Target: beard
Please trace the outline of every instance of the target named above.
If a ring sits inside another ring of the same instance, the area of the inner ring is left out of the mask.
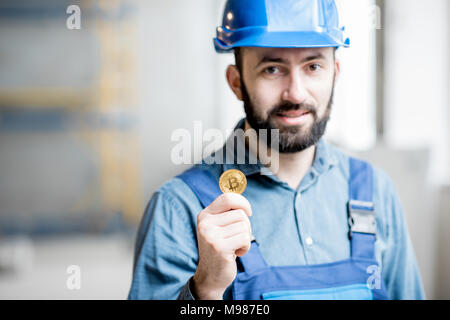
[[[250,126],[259,134],[259,129],[265,129],[269,132],[274,129],[279,129],[279,153],[295,153],[300,152],[316,144],[321,139],[325,132],[327,124],[330,118],[332,103],[333,105],[334,87],[334,83],[324,116],[319,118],[317,114],[317,108],[308,104],[295,104],[288,102],[284,102],[271,108],[266,118],[260,115],[251,101],[244,83],[242,80],[242,93],[246,118]],[[281,113],[296,110],[308,111],[313,117],[313,123],[309,130],[302,132],[302,125],[299,126],[277,127],[274,122],[274,118]],[[271,134],[267,134],[266,142],[268,147],[271,148]]]

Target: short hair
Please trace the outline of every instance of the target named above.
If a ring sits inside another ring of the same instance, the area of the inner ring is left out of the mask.
[[[241,47],[236,47],[234,48],[235,64],[236,66],[242,77],[242,51]]]

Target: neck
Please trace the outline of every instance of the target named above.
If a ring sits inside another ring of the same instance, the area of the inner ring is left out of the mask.
[[[294,153],[279,153],[279,163],[278,170],[275,174],[280,180],[287,183],[293,190],[297,189],[309,169],[312,165],[314,161],[316,146],[314,145],[300,152]],[[254,146],[249,145],[249,149],[255,154],[257,154],[257,150],[254,150]],[[245,131],[251,128],[246,120],[245,125]],[[260,140],[258,143],[262,143]]]

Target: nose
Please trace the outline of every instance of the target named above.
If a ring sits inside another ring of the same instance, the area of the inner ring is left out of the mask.
[[[289,78],[289,83],[286,89],[282,94],[282,100],[290,102],[294,104],[300,104],[305,102],[308,96],[307,91],[299,73],[291,72]]]

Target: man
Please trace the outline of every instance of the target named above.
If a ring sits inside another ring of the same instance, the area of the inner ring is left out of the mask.
[[[234,160],[211,164],[208,160],[164,184],[151,199],[141,223],[136,244],[134,274],[129,299],[420,299],[424,298],[423,288],[401,205],[393,183],[384,172],[363,161],[349,157],[322,139],[331,110],[334,86],[340,71],[339,61],[335,59],[335,49],[349,44],[338,27],[337,9],[333,0],[229,0],[225,6],[223,26],[218,28],[214,46],[218,52],[235,51],[236,65],[227,67],[226,77],[231,90],[244,104],[246,117],[235,127],[246,131],[264,129],[277,132],[278,166],[277,172],[271,172],[259,161],[254,164],[237,161],[237,147],[244,146],[246,160],[256,155],[261,147],[269,146],[269,142],[259,139],[255,147],[239,135],[232,151],[224,145],[223,155]],[[221,193],[218,187],[219,176],[231,169],[239,170],[246,176],[247,186],[243,194]]]

